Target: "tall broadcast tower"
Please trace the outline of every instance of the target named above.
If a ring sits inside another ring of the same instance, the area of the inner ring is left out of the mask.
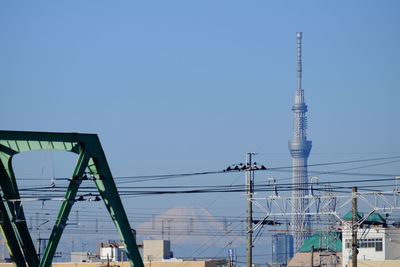
[[[292,158],[292,179],[293,187],[292,196],[295,197],[292,211],[295,215],[292,217],[291,228],[293,235],[293,242],[294,252],[297,252],[303,244],[304,239],[310,236],[309,232],[310,228],[310,220],[304,213],[308,202],[303,198],[300,198],[308,194],[308,181],[307,160],[312,146],[312,142],[307,140],[306,130],[307,128],[307,116],[306,118],[307,106],[304,100],[304,91],[302,88],[302,33],[298,31],[296,35],[297,43],[297,89],[295,95],[295,102],[292,108],[294,115],[293,126],[294,124],[294,132],[292,140],[289,143],[289,148]]]

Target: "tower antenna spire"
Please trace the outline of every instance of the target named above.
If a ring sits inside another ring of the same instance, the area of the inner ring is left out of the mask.
[[[294,249],[296,253],[303,244],[304,239],[310,236],[310,218],[304,215],[307,205],[307,200],[303,197],[307,195],[308,181],[307,160],[311,150],[312,145],[311,141],[308,141],[306,132],[307,126],[307,119],[306,115],[307,109],[304,98],[304,91],[302,88],[302,32],[296,32],[297,54],[297,88],[295,94],[295,102],[292,107],[293,115],[293,137],[291,141],[289,141],[289,148],[292,158],[292,182],[295,189],[292,192],[292,196],[295,198],[292,212],[295,214],[292,218],[291,226],[293,235]]]
[[[302,90],[302,32],[298,32],[296,33],[297,47],[297,86],[297,90]]]

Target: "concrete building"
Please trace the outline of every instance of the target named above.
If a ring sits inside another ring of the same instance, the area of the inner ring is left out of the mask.
[[[100,245],[100,250],[99,257],[100,255],[100,260],[106,260],[112,262],[116,262],[125,261],[127,260],[127,256],[125,248],[123,242],[102,242]]]
[[[358,262],[357,265],[359,267],[399,267],[400,265],[400,261],[398,260],[387,260],[385,261],[370,261]],[[351,262],[349,263],[349,267],[352,267]]]
[[[324,232],[314,232],[311,237],[305,240],[303,245],[290,261],[288,267],[310,266],[327,267],[336,267],[341,266],[342,252],[342,247],[341,234],[339,231],[329,232]],[[311,261],[313,261],[313,265],[311,265]]]
[[[95,254],[90,252],[71,252],[71,262],[90,262],[98,260],[98,255]]]
[[[365,220],[357,230],[358,248],[358,252],[357,259],[359,263],[366,262],[374,262],[394,260],[399,261],[400,259],[400,228],[388,227],[386,223],[386,218],[378,213],[374,213]],[[351,267],[351,243],[352,235],[351,228],[345,226],[342,232],[342,237],[343,241],[342,245],[343,257],[343,267]],[[346,220],[351,220],[351,213],[347,213],[344,218]],[[365,215],[359,212],[358,217],[362,219]]]
[[[176,262],[172,261],[164,262],[161,261],[157,262],[144,262],[144,267],[222,267],[227,266],[227,262],[223,260],[203,260],[201,261],[184,261]],[[75,263],[67,262],[65,263],[52,263],[52,267],[104,267],[108,264],[103,262],[89,263]],[[130,266],[129,262],[120,262],[116,263],[112,263],[107,266],[120,267],[128,267]],[[14,267],[13,263],[0,263],[0,267]]]
[[[335,253],[337,254],[329,254],[314,252],[313,256],[312,257],[311,252],[299,252],[294,255],[294,256],[290,261],[287,266],[288,267],[307,267],[311,266],[311,260],[313,260],[313,266],[316,267],[338,267],[342,266],[340,261],[342,257],[342,253],[340,252]]]
[[[160,261],[172,258],[172,254],[169,240],[144,240],[143,243],[143,260],[146,261]]]
[[[120,262],[127,261],[127,256],[124,244],[125,243],[118,241],[101,242],[97,259],[93,254],[86,252],[71,252],[71,262],[92,262],[96,261],[113,262]],[[170,259],[173,255],[170,244],[170,240],[144,240],[143,243],[137,242],[140,255],[144,261],[154,262],[155,261],[165,261]]]

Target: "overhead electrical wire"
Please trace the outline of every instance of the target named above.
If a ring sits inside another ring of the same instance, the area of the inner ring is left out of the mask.
[[[146,196],[168,194],[218,193],[245,192],[244,184],[233,184],[227,185],[180,185],[174,186],[170,185],[162,186],[122,186],[119,191],[122,198],[137,196]],[[379,177],[372,179],[354,179],[325,182],[320,182],[315,186],[314,190],[319,191],[342,192],[346,192],[355,184],[359,185],[359,190],[368,190],[372,188],[394,186],[381,184],[383,183],[395,181],[395,175],[388,174],[360,173],[352,176]],[[115,229],[111,227],[112,221],[107,215],[99,216],[97,213],[90,210],[85,214],[80,213],[80,223],[87,224],[85,228],[80,225],[73,225],[74,222],[68,226],[68,234],[74,235],[89,234],[97,235],[112,234],[116,233]],[[115,177],[116,181],[120,183],[130,182],[151,181],[171,179],[175,178],[228,173],[223,171],[215,171],[211,172],[203,172],[172,174],[153,176],[133,176]],[[55,187],[46,186],[30,187],[20,188],[21,197],[49,197],[49,193],[53,197],[63,197],[67,186],[60,185]],[[212,237],[211,241],[206,243],[211,244],[216,240],[225,236],[224,230],[217,232],[208,230],[193,228],[192,236],[205,236]],[[227,220],[229,226],[237,225],[230,232],[230,237],[238,237],[245,236],[245,231],[243,224],[244,220],[239,220],[244,216],[239,216],[237,221],[228,219]],[[327,175],[351,175],[342,171],[345,171],[399,162],[399,160],[394,160],[384,163],[376,163],[365,166],[353,167],[345,170],[318,172],[313,171],[309,173],[317,173]],[[135,214],[130,220],[136,223],[145,222],[151,219],[151,214]],[[293,190],[294,186],[292,183],[277,183],[276,186],[279,192],[289,192]],[[83,184],[79,189],[78,194],[97,193],[97,188]],[[255,184],[257,190],[261,192],[271,192],[274,186],[263,183]],[[102,226],[92,230],[88,229],[88,224],[94,224],[93,216],[97,218]],[[278,167],[269,169],[270,171],[285,172],[291,171],[291,167]],[[182,228],[170,229],[172,235],[181,234],[188,230]],[[312,219],[312,222],[318,223],[319,226],[329,225],[329,221],[323,221],[320,219]],[[161,235],[160,230],[154,229],[149,229],[147,234]],[[270,231],[265,233],[261,232],[259,237],[266,237],[270,236],[274,233]],[[361,160],[356,162],[363,162],[368,161],[389,159],[391,158],[381,158],[377,159]],[[200,246],[196,254],[201,255],[205,246]],[[342,162],[332,162],[325,165],[346,164]],[[57,212],[58,209],[46,209],[42,211]],[[52,228],[46,227],[40,230],[50,232]],[[325,185],[330,185],[330,190],[321,187]],[[285,229],[279,229],[277,225],[275,231],[285,231]],[[27,219],[29,215],[32,217],[31,213],[25,212]],[[367,183],[381,183],[378,185],[370,185]],[[183,220],[183,218],[179,217],[173,220]],[[200,220],[194,220],[194,224],[202,221]],[[221,219],[227,216],[220,216],[216,219]],[[326,166],[324,165],[319,165],[313,167]],[[31,228],[35,229],[31,222]],[[345,163],[355,163],[354,161]],[[58,182],[63,179],[57,179]]]
[[[320,174],[340,174],[349,174],[341,171],[347,170],[364,168],[397,162],[399,161],[397,160],[393,161],[386,162],[367,165],[350,168],[342,170],[331,171],[317,172]],[[328,184],[337,183],[343,183],[356,181],[359,182],[363,182],[367,180],[349,180],[345,181],[323,182],[318,183],[321,184],[327,183]],[[32,190],[41,191],[47,191],[51,188],[47,187],[37,188],[38,189],[30,188],[24,188],[20,191],[27,191]],[[394,177],[393,175],[381,174],[364,174],[366,173],[360,175],[369,176],[382,176],[382,175]],[[198,172],[196,173],[192,173],[192,175],[202,175],[214,173],[218,172]],[[173,186],[162,186],[163,189],[168,188],[178,189],[179,188],[183,188],[185,187]],[[57,187],[57,189],[53,189],[52,192],[63,192],[61,188],[67,188],[65,187]],[[386,158],[375,158],[377,159],[359,160],[362,162],[373,160],[388,159]],[[124,186],[124,188],[146,189],[146,187],[129,187]],[[203,189],[201,192],[208,192],[204,190],[205,186],[197,186]],[[168,175],[164,178],[169,178],[174,175]],[[377,182],[377,178],[370,181],[373,182]],[[196,186],[186,187],[189,188],[196,188]],[[271,168],[271,170],[275,170],[279,168]],[[158,194],[160,192],[153,192],[154,194]],[[379,179],[379,181],[384,181],[384,179]],[[153,189],[158,187],[148,187]],[[86,188],[85,187],[81,187],[81,190]],[[187,174],[180,174],[185,176],[189,174]],[[236,185],[230,185],[231,188]],[[391,177],[388,181],[393,180]],[[344,162],[336,162],[341,164]],[[189,192],[181,192],[184,193],[191,193]],[[281,168],[287,168],[285,167],[278,167]],[[352,163],[356,161],[350,161]],[[344,186],[339,188],[345,188]],[[331,164],[330,162],[326,164]],[[290,185],[289,183],[285,185]],[[148,194],[148,192],[145,193]],[[361,174],[356,174],[359,175]]]
[[[210,186],[202,185],[180,186],[172,186],[154,187],[148,186],[134,187],[135,186],[120,188],[119,193],[121,197],[132,195],[149,195],[172,194],[212,193],[222,193],[245,192],[245,187],[241,184],[231,184],[229,185],[216,185]],[[315,184],[313,190],[318,191],[325,191],[329,190],[333,192],[348,192],[343,190],[349,190],[355,184],[395,181],[397,178],[379,178],[381,179],[344,180],[325,182],[319,182]],[[25,188],[21,190],[21,197],[26,198],[32,197],[41,198],[40,200],[47,198],[63,197],[66,187],[57,186],[55,187],[39,187]],[[270,185],[262,184],[254,184],[258,192],[270,192],[276,190],[283,192],[291,191],[299,187],[289,183],[271,184]],[[98,189],[93,186],[91,187],[80,187],[79,194],[96,194]],[[358,189],[363,190],[361,189],[395,186],[393,185],[360,185]],[[348,184],[350,182],[352,186],[335,186],[334,184]],[[329,185],[330,188],[322,187],[324,185]],[[303,189],[307,190],[310,188],[305,188]]]
[[[226,173],[231,173],[231,171],[221,170],[215,170],[213,171],[191,172],[186,173],[164,174],[147,175],[119,176],[114,176],[115,181],[116,180],[133,180],[136,182],[169,179],[194,176],[207,175]],[[385,160],[392,159],[398,159],[398,161],[389,162],[391,163],[400,161],[400,156],[393,156],[391,157],[384,157],[365,159],[342,161],[337,161],[320,163],[310,164],[306,165],[309,167],[314,167],[336,165],[357,163],[366,162]],[[370,176],[374,175],[379,176],[394,176],[394,174],[363,173],[355,173],[327,172],[330,174],[349,175]],[[265,171],[279,171],[284,172],[292,170],[293,166],[281,166],[279,167],[268,167]],[[30,178],[24,177],[26,178],[18,178],[18,180],[49,180],[45,178],[40,178],[34,177]],[[55,178],[56,181],[68,180],[71,178],[65,177]],[[244,170],[239,170],[233,172],[246,171]],[[320,171],[315,173],[325,174]],[[258,171],[263,171],[265,170],[255,170]],[[124,181],[119,181],[120,184]],[[378,163],[376,166],[380,165]]]

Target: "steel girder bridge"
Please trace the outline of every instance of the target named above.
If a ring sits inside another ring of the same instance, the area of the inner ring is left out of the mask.
[[[69,214],[76,200],[78,190],[86,171],[90,172],[94,182],[117,230],[123,240],[131,266],[144,267],[134,236],[124,209],[99,139],[96,134],[63,133],[35,132],[11,131],[0,131],[0,212],[1,220],[0,227],[11,258],[16,266],[43,267],[50,267],[62,234],[67,224]],[[12,165],[13,156],[20,153],[35,150],[61,150],[79,154],[76,166],[64,197],[57,217],[42,258],[40,259],[34,246],[25,218],[21,200]]]

